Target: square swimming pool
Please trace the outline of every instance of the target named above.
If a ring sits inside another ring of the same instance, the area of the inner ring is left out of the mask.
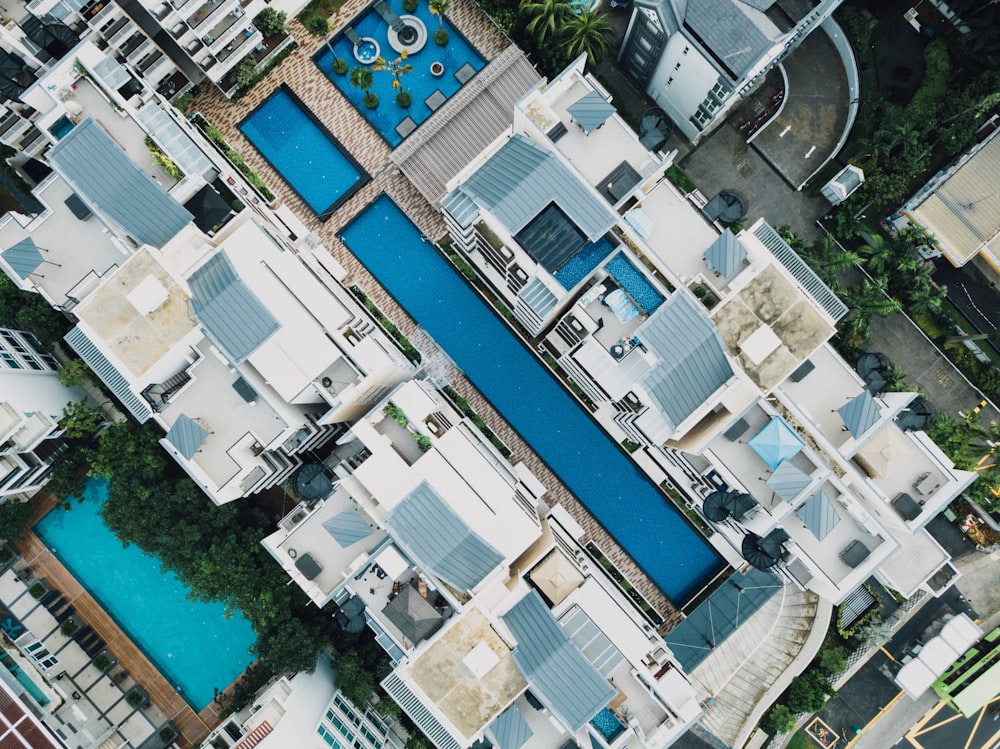
[[[421,50],[410,53],[405,63],[412,66],[412,72],[401,76],[401,88],[411,94],[412,103],[407,109],[396,104],[396,92],[392,88],[393,76],[389,71],[373,71],[374,83],[372,90],[379,98],[379,105],[373,110],[363,104],[364,92],[352,86],[348,74],[340,75],[333,72],[334,56],[347,62],[350,68],[366,66],[355,57],[353,43],[346,38],[343,30],[331,40],[333,52],[325,45],[313,56],[314,62],[340,91],[392,147],[398,146],[404,139],[407,128],[405,122],[408,118],[414,128],[424,122],[434,111],[428,103],[434,104],[433,95],[439,101],[446,101],[463,86],[461,80],[473,75],[485,66],[485,61],[471,44],[445,19],[442,26],[449,32],[449,41],[442,47],[432,39],[441,22],[430,12],[426,0],[420,0],[416,11],[409,15],[402,7],[402,0],[386,0],[386,5],[398,16],[414,15],[422,23],[426,32],[426,42]],[[362,38],[375,40],[380,56],[391,61],[400,56],[390,45],[388,24],[371,5],[346,25]],[[443,68],[439,75],[432,74],[432,66],[435,62]]]
[[[372,178],[369,174],[302,102],[286,84],[282,85],[239,124],[239,129],[270,164],[309,207],[323,220]]]
[[[117,623],[197,713],[214,700],[216,689],[222,691],[238,678],[254,659],[250,651],[256,639],[249,622],[238,613],[228,618],[223,603],[207,603],[190,599],[190,592],[172,572],[163,570],[158,559],[145,553],[134,545],[124,546],[106,526],[100,513],[107,496],[108,483],[103,480],[87,479],[81,501],[71,501],[68,511],[53,509],[36,524],[34,532],[78,581]]]

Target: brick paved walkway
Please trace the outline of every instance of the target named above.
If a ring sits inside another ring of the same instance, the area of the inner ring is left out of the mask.
[[[339,240],[337,233],[377,196],[386,192],[428,237],[439,238],[446,232],[441,216],[388,159],[392,150],[310,59],[323,42],[310,36],[296,20],[288,26],[300,46],[239,102],[227,101],[216,89],[199,96],[194,106],[215,126],[301,221],[320,236],[332,255],[349,272],[344,285],[357,284],[407,337],[420,337],[420,350],[430,356],[431,339],[419,336],[417,326]],[[282,83],[287,84],[374,178],[337,209],[328,220],[322,223],[237,129],[238,124]],[[592,539],[665,620],[665,628],[671,628],[682,619],[677,609],[499,414],[459,371],[453,368],[451,380],[456,390],[463,394],[513,452],[512,461],[523,461],[549,489],[548,502],[562,504],[586,531],[586,542]],[[471,0],[454,0],[447,18],[490,61],[511,44]],[[349,0],[333,20],[333,27],[338,29],[367,4],[367,0]]]

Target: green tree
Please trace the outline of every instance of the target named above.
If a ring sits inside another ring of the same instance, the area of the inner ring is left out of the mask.
[[[764,732],[772,736],[780,734],[786,733],[794,728],[797,722],[795,714],[785,705],[780,703],[774,705],[761,722],[760,727]]]
[[[234,85],[239,88],[246,88],[252,85],[256,74],[254,61],[250,57],[246,57],[239,62],[234,68],[231,73],[231,79]]]
[[[379,102],[378,97],[375,93],[370,90],[374,84],[374,78],[372,70],[366,67],[362,67],[356,66],[349,71],[349,81],[352,87],[358,88],[364,92],[364,96],[363,101],[366,107],[373,109],[377,107]]]
[[[87,364],[78,358],[74,358],[63,364],[57,372],[57,377],[60,383],[67,387],[72,387],[94,383],[92,373]]]
[[[58,424],[64,431],[67,438],[74,439],[87,437],[95,433],[105,421],[104,415],[100,408],[93,406],[86,400],[67,403]]]
[[[820,710],[825,703],[826,697],[836,695],[835,691],[824,676],[817,671],[811,669],[796,677],[792,680],[788,693],[788,709],[794,713],[811,713]]]
[[[591,65],[599,63],[608,50],[613,29],[606,15],[594,9],[587,9],[576,13],[572,13],[563,21],[559,39],[564,49],[571,59],[585,53]]]
[[[450,0],[428,0],[428,10],[437,17],[439,22],[439,29],[443,29],[443,23],[444,17],[450,8]]]
[[[408,54],[405,50],[394,60],[389,61],[382,57],[377,57],[371,68],[376,71],[387,71],[391,73],[392,77],[392,88],[396,91],[402,91],[402,86],[401,77],[412,72],[413,67],[406,62]]]
[[[330,25],[326,18],[313,16],[306,24],[307,31],[314,37],[321,37],[329,50],[333,58],[332,68],[334,72],[341,75],[345,73],[347,69],[347,62],[338,57],[329,39]]]
[[[352,650],[338,656],[335,660],[336,679],[339,688],[347,698],[359,706],[363,706],[371,699],[375,689],[374,675],[365,667],[356,651]]]
[[[844,291],[844,301],[850,309],[849,314],[840,321],[840,333],[849,341],[856,344],[865,344],[871,340],[870,320],[874,316],[884,317],[900,310],[902,306],[898,300],[887,295],[885,279],[870,280],[866,278],[860,283]]]
[[[521,0],[519,11],[520,15],[527,21],[525,29],[538,47],[542,46],[546,40],[558,33],[564,21],[574,14],[572,7],[566,0]]]
[[[823,673],[830,677],[834,677],[842,673],[846,670],[847,664],[845,651],[843,647],[838,646],[823,651],[820,657],[820,668]]]
[[[21,539],[25,530],[31,525],[32,509],[30,503],[13,500],[9,500],[0,503],[0,539],[8,541]]]
[[[265,36],[272,36],[285,33],[286,31],[287,13],[277,11],[273,8],[268,6],[263,9],[254,19],[254,26]]]

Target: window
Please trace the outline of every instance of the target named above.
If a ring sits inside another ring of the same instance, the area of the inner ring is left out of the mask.
[[[342,749],[336,740],[335,735],[328,731],[324,726],[320,725],[317,730],[318,735],[322,738],[327,745],[335,748],[336,749]]]

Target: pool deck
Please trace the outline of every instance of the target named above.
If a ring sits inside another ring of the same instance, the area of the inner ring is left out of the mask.
[[[387,193],[427,237],[438,238],[446,234],[442,216],[389,161],[392,149],[313,63],[311,57],[324,42],[310,36],[296,19],[287,26],[300,46],[245,97],[237,102],[228,101],[217,89],[200,94],[194,106],[217,128],[309,230],[316,232],[334,257],[349,273],[344,285],[357,284],[428,358],[437,348],[424,336],[419,336],[416,324],[337,238],[337,233],[381,193]],[[374,178],[334,212],[329,220],[322,223],[240,133],[236,126],[282,83],[287,84]],[[677,607],[664,594],[464,376],[449,363],[451,382],[513,452],[511,462],[523,461],[548,489],[547,502],[562,505],[586,532],[585,541],[593,541],[665,620],[661,630],[669,631],[683,619]],[[479,51],[489,63],[511,43],[471,0],[454,0],[446,17]],[[368,4],[370,0],[348,0],[331,23],[334,33]]]
[[[214,701],[198,713],[179,695],[159,671],[76,579],[48,549],[38,536],[28,530],[23,540],[14,544],[23,561],[32,568],[36,577],[43,577],[48,585],[61,593],[79,615],[81,619],[101,637],[122,668],[146,691],[150,700],[177,728],[182,736],[176,742],[183,747],[191,746],[203,740],[220,721]],[[39,493],[31,500],[37,515],[36,520],[54,507],[57,501],[51,495]]]

